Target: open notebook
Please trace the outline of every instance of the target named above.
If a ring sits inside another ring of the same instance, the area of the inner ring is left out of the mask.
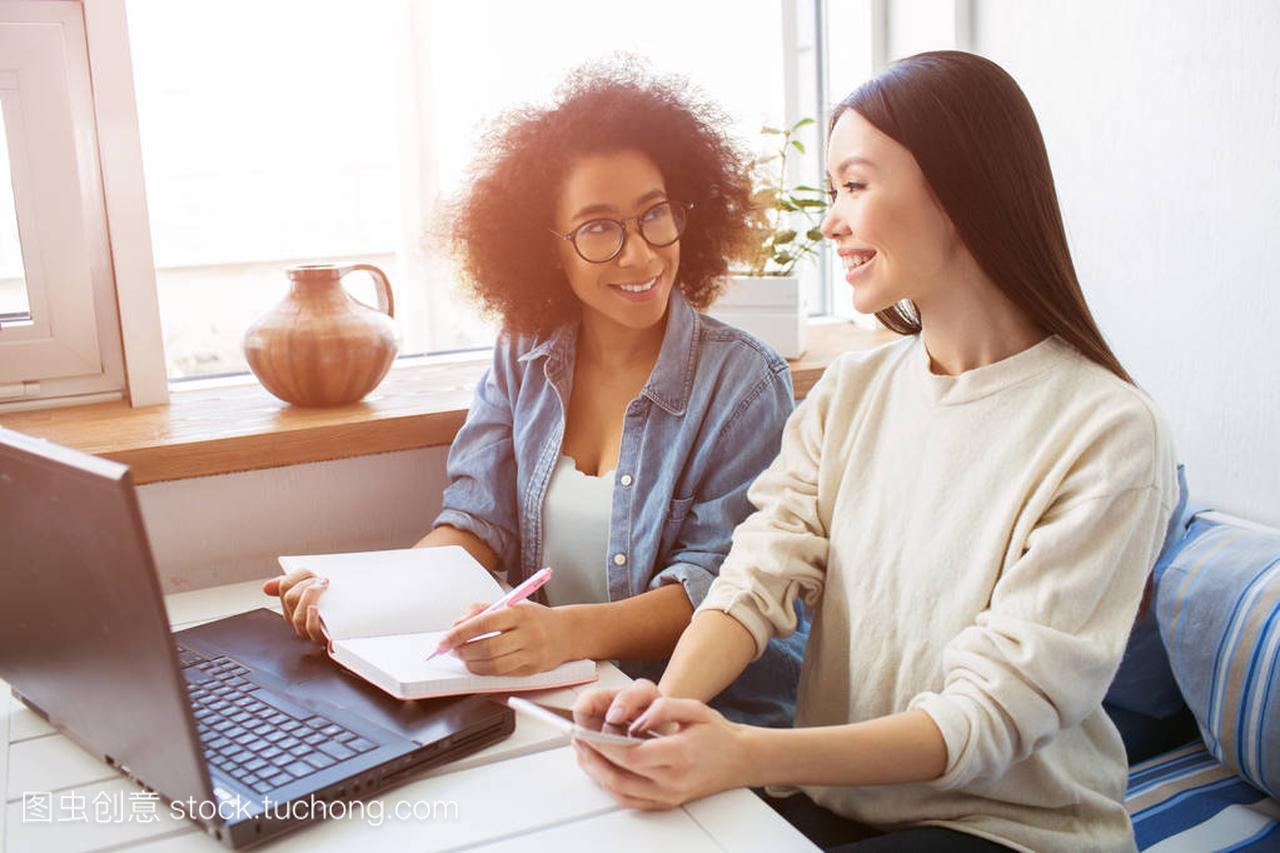
[[[418,699],[479,692],[509,692],[567,686],[596,680],[596,665],[591,660],[575,660],[535,675],[510,677],[473,675],[453,653],[426,660],[455,620],[471,603],[495,601],[504,592],[491,575],[460,546],[353,553],[279,557],[279,563],[286,572],[304,568],[329,579],[330,585],[317,602],[329,639],[328,654],[340,664],[399,699]]]

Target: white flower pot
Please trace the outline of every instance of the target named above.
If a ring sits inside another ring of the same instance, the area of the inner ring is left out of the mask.
[[[724,292],[705,312],[709,315],[746,331],[773,347],[783,358],[794,359],[804,353],[807,316],[798,276],[729,276]]]

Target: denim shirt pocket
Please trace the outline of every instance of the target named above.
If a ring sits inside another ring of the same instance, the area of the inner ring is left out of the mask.
[[[668,514],[663,526],[662,535],[663,550],[666,551],[673,547],[679,535],[680,530],[695,500],[694,495],[686,498],[673,498],[670,504]]]

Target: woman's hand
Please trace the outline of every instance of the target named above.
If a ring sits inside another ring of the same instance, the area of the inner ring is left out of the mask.
[[[623,806],[647,810],[667,809],[724,790],[752,783],[753,769],[748,741],[749,727],[729,722],[717,712],[697,700],[652,697],[641,714],[631,722],[635,730],[670,731],[674,733],[633,746],[618,746],[574,740],[579,766]],[[608,697],[609,691],[593,691],[583,695],[575,705],[575,712],[617,711],[617,722],[622,722],[625,711],[635,707],[632,703],[657,693],[653,683],[644,681]]]
[[[443,640],[453,646],[453,653],[463,661],[470,672],[480,675],[527,675],[545,671],[574,658],[571,632],[564,614],[553,608],[525,601],[485,615],[470,617],[484,609],[485,605],[472,605],[467,614],[459,618]],[[495,636],[472,640],[498,631]]]
[[[263,592],[267,595],[279,597],[285,621],[291,624],[298,636],[320,644],[326,643],[316,602],[328,585],[328,578],[318,578],[310,570],[298,570],[281,577],[270,579],[263,584]]]
[[[584,691],[575,702],[573,709],[574,714],[604,719],[609,723],[616,725],[625,725],[636,719],[661,695],[656,685],[650,680],[642,678],[622,689],[597,688]]]

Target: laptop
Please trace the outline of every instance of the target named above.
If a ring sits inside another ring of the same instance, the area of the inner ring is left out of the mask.
[[[0,428],[0,674],[18,698],[67,736],[145,788],[155,792],[229,848],[249,847],[326,815],[330,803],[362,798],[506,737],[515,729],[512,710],[478,695],[423,701],[399,701],[334,665],[319,647],[298,637],[279,615],[265,608],[171,634],[131,476],[126,466]]]

